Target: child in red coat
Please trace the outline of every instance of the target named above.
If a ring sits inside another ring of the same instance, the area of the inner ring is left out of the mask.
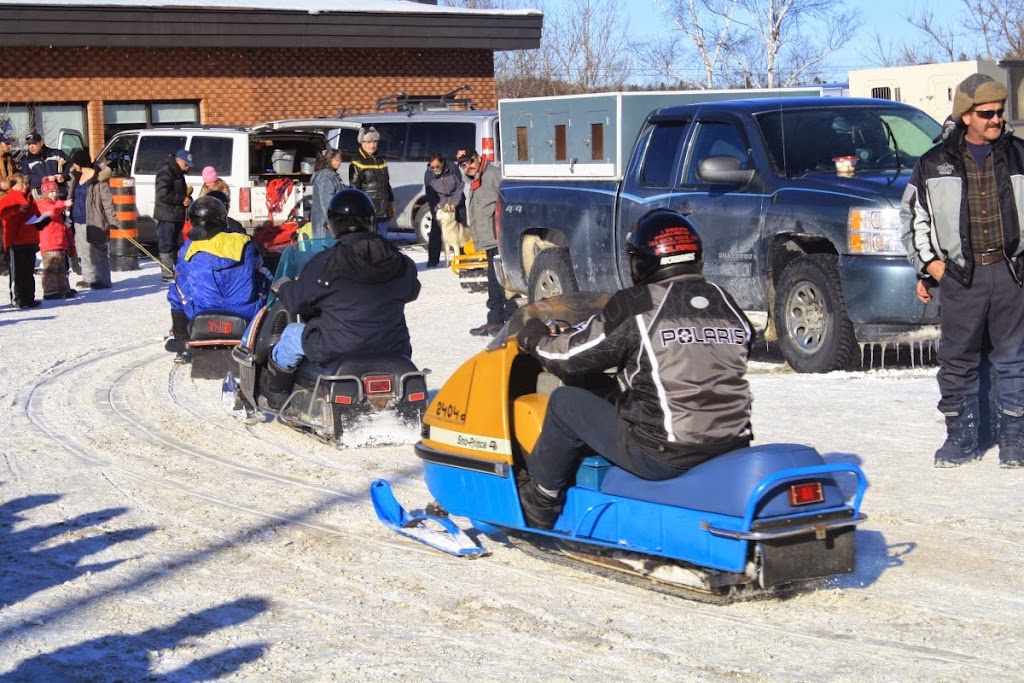
[[[72,244],[63,214],[71,202],[58,200],[59,191],[56,183],[48,179],[41,184],[42,197],[35,202],[42,216],[50,219],[41,230],[39,247],[42,261],[42,277],[43,299],[47,300],[72,298],[78,293],[71,288],[68,277],[69,252]]]
[[[9,261],[10,289],[11,302],[14,307],[22,309],[37,307],[40,303],[35,297],[35,280],[34,275],[35,257],[39,242],[39,230],[28,221],[39,215],[37,208],[31,197],[26,177],[22,174],[16,173],[9,178],[10,190],[0,200],[0,220],[2,224],[3,246],[7,253]]]

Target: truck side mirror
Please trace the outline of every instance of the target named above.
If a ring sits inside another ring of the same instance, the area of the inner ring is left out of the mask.
[[[750,184],[756,175],[756,170],[742,168],[740,159],[732,156],[722,155],[708,156],[698,163],[697,176],[701,181],[712,184],[723,184],[741,186],[746,186]]]

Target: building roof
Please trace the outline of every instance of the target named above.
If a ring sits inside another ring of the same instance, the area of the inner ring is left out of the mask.
[[[543,17],[539,10],[472,10],[405,0],[211,0],[205,4],[194,0],[105,0],[97,3],[78,0],[47,0],[33,3],[5,2],[1,10],[4,26],[4,46],[21,46],[157,48],[163,47],[362,48],[433,48],[442,40],[453,48],[498,50],[533,49],[539,47]]]

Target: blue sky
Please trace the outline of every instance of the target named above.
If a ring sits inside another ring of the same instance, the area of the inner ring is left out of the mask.
[[[860,34],[864,38],[832,56],[830,63],[835,70],[835,80],[846,80],[845,73],[852,69],[877,67],[878,63],[872,63],[863,56],[874,44],[875,31],[884,38],[897,42],[905,39],[922,40],[919,33],[905,21],[904,16],[921,7],[921,0],[847,0],[848,7],[857,8],[862,15],[863,23]],[[629,5],[630,27],[635,35],[665,33],[671,27],[653,0],[633,0]],[[949,0],[945,0],[944,5],[953,5]]]

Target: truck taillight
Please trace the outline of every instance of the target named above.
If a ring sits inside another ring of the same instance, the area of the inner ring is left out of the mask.
[[[239,203],[238,208],[241,213],[251,213],[251,188],[240,188],[239,193]]]
[[[862,209],[854,208],[849,210],[848,223],[848,245],[850,254],[890,255],[906,255],[906,250],[900,239],[902,226],[898,208],[876,209]]]
[[[495,151],[494,138],[488,137],[484,137],[481,141],[481,156],[491,162],[495,162]]]

